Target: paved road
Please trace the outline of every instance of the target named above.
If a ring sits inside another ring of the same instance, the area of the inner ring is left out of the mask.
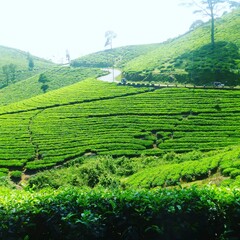
[[[98,78],[99,80],[109,82],[115,82],[116,80],[116,76],[117,78],[120,74],[121,76],[121,71],[117,69],[114,69],[114,72],[113,69],[103,69],[105,70],[111,73],[109,73],[109,74]]]
[[[120,84],[122,83],[116,80],[116,79],[120,74],[121,76],[121,71],[115,68],[113,73],[113,69],[104,69],[104,70],[109,72],[110,73],[106,75],[98,78],[99,80],[109,82],[118,82],[118,84],[122,85],[138,87],[144,87],[163,88],[174,88],[180,87],[190,88],[205,89],[209,89],[228,90],[239,90],[240,88],[238,87],[231,87],[227,86],[223,87],[206,86],[194,86],[172,85],[160,84],[156,84],[144,83],[146,84],[132,82],[128,82],[128,80],[126,84]]]

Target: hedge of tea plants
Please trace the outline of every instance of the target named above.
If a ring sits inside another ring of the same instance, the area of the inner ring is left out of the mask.
[[[140,239],[212,239],[239,239],[240,227],[239,223],[240,213],[239,203],[240,199],[239,190],[219,188],[198,188],[163,190],[158,189],[153,191],[133,190],[129,190],[121,191],[116,189],[111,191],[102,189],[94,190],[70,188],[54,191],[47,189],[33,193],[23,191],[1,188],[0,203],[0,239],[17,239],[21,240],[26,239],[50,239],[54,240],[65,239]]]
[[[94,154],[120,156],[138,156],[142,154],[151,155],[161,155],[170,151],[177,152],[185,152],[193,150],[208,151],[239,143],[239,105],[239,91],[224,91],[177,89],[161,89],[153,92],[141,93],[131,96],[117,97],[117,98],[72,105],[64,106],[52,109],[48,109],[37,115],[32,125],[33,135],[39,146],[40,152],[43,157],[41,161],[27,164],[29,167],[33,164],[42,164],[45,160],[49,163],[59,162],[86,154]]]
[[[91,79],[23,101],[8,105],[0,108],[0,115],[3,124],[0,129],[3,137],[2,143],[3,147],[0,153],[0,160],[8,160],[19,161],[19,158],[15,159],[10,149],[12,145],[17,146],[22,157],[24,168],[31,170],[36,170],[54,166],[84,155],[102,155],[123,156],[159,155],[172,151],[178,153],[195,150],[208,151],[239,143],[239,98],[239,91],[223,90],[173,88],[165,89],[138,88],[114,85]],[[10,132],[17,133],[13,136]],[[26,144],[22,144],[25,140]]]

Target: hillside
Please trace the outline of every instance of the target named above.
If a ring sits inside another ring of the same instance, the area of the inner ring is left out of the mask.
[[[180,83],[184,84],[188,83],[196,85],[212,85],[214,81],[221,82],[228,86],[235,86],[240,85],[240,78],[239,74],[240,62],[240,38],[239,34],[240,30],[240,8],[216,20],[216,26],[215,39],[216,43],[214,51],[210,43],[210,21],[178,37],[159,44],[154,44],[134,46],[130,46],[112,49],[91,54],[72,61],[72,66],[102,67],[110,67],[114,62],[115,67],[123,69],[123,75],[129,81],[136,81],[170,83]]]
[[[3,72],[3,66],[5,66],[11,64],[15,66],[15,71],[14,75],[15,75],[13,80],[9,79],[9,86],[12,82],[14,83],[21,80],[28,78],[37,74],[40,72],[44,71],[49,68],[55,66],[55,64],[51,62],[44,59],[38,58],[39,57],[29,55],[29,53],[20,50],[7,47],[3,46],[0,46],[0,88],[4,87],[6,84],[6,77],[4,73]],[[33,61],[34,66],[32,70],[29,70],[29,58],[30,56]]]
[[[160,155],[170,152],[182,153],[195,150],[208,151],[238,144],[240,140],[239,135],[239,98],[240,91],[223,90],[171,88],[160,89],[127,87],[98,81],[90,79],[25,100],[0,107],[0,115],[1,125],[0,132],[1,136],[0,141],[1,148],[0,153],[0,167],[30,172],[55,166],[84,155],[104,155],[121,156]]]
[[[161,45],[159,44],[147,44],[145,45],[137,45],[121,47],[98,52],[87,55],[80,58],[72,61],[71,64],[74,67],[94,67],[105,68],[114,66],[119,68],[123,68],[127,62],[128,62],[135,58],[145,54],[159,47]]]
[[[53,90],[59,89],[63,87],[68,86],[83,80],[90,77],[97,77],[102,75],[103,71],[99,69],[89,68],[73,68],[65,66],[56,66],[49,69],[50,70],[46,70],[40,74],[35,73],[33,77],[28,78],[10,85],[0,90],[0,106],[7,105],[11,103],[17,102],[39,95],[44,94]]]
[[[156,157],[144,156],[132,158],[123,157],[119,158],[115,158],[108,156],[102,156],[82,157],[68,163],[59,168],[53,169],[38,173],[30,178],[27,184],[29,188],[38,190],[48,186],[56,189],[62,187],[70,186],[89,187],[122,187],[126,189],[139,188],[152,189],[158,187],[186,186],[192,184],[197,184],[201,186],[205,185],[230,186],[239,186],[240,182],[239,157],[240,151],[239,144],[237,146],[225,148],[221,150],[212,151],[205,153],[198,151],[194,151],[182,154],[176,154],[172,152],[166,154],[160,157]]]
[[[220,65],[221,81],[233,86],[238,85],[237,70],[239,59],[239,17],[240,12],[234,12],[218,20],[216,49],[212,51],[208,44],[208,23],[180,37],[161,44],[125,47],[89,55],[72,62],[72,66],[59,66],[34,58],[35,67],[30,71],[27,66],[26,53],[12,49],[0,48],[5,55],[0,55],[0,64],[16,64],[18,73],[17,79],[7,86],[3,84],[0,92],[0,239],[38,240],[43,239],[57,240],[62,239],[172,239],[219,240],[240,239],[240,190],[240,88],[223,87],[219,88],[188,86],[176,84],[156,86],[152,84],[120,84],[105,82],[95,79],[104,72],[93,67],[106,67],[112,64],[109,58],[115,58],[116,67],[122,68],[128,80],[137,81],[175,83],[210,84],[216,75],[208,72],[210,64]]]
[[[162,44],[159,48],[132,60],[125,65],[124,70],[124,74],[127,79],[134,81],[146,81],[171,82],[192,83],[198,85],[210,85],[215,81],[220,81],[227,85],[239,85],[240,78],[239,74],[240,60],[239,47],[240,49],[240,8],[216,20],[216,34],[215,36],[216,46],[214,50],[210,47],[210,24],[209,22],[177,38],[168,41]]]

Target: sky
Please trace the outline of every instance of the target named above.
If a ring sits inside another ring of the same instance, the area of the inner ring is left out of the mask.
[[[186,32],[197,17],[193,15],[192,9],[179,5],[182,0],[79,0],[0,0],[0,45],[19,49],[28,52],[33,55],[58,62],[65,61],[67,50],[72,60],[73,59],[93,52],[105,50],[105,31],[113,31],[118,35],[113,41],[113,47],[116,47],[139,44],[159,43],[171,38],[176,37]]]

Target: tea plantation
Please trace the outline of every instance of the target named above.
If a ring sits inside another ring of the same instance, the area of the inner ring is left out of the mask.
[[[17,78],[7,86],[4,82],[4,69],[0,70],[0,127],[0,239],[7,240],[66,240],[92,239],[173,240],[191,239],[196,240],[240,240],[240,93],[239,86],[239,35],[239,8],[216,20],[216,44],[214,49],[208,44],[209,22],[175,39],[171,39],[164,43],[139,46],[129,46],[89,55],[73,61],[71,66],[58,66],[34,57],[35,69],[27,69],[28,53],[0,46],[0,67],[11,63],[16,65]],[[107,73],[103,70],[89,67],[108,67],[113,65],[113,58],[115,66],[121,67],[128,84],[108,83],[96,79]],[[213,81],[220,81],[228,86],[212,88]],[[130,81],[145,82],[149,84],[134,84]],[[162,84],[157,86],[153,82]]]
[[[14,77],[9,81],[9,85],[25,79],[31,77],[35,76],[37,74],[47,70],[48,69],[55,66],[55,64],[49,61],[40,58],[35,56],[31,56],[31,54],[20,50],[7,47],[3,46],[0,45],[0,88],[6,87],[6,76],[3,71],[3,67],[9,65],[13,65],[15,69],[14,73]],[[33,62],[33,69],[29,69],[29,58],[30,56]]]
[[[160,155],[171,151],[179,153],[195,150],[208,151],[221,148],[239,143],[240,91],[198,89],[170,88],[156,90],[149,88],[138,88],[119,86],[94,80],[86,80],[71,86],[47,93],[24,101],[12,104],[0,108],[1,128],[0,127],[1,136],[0,167],[19,167],[19,170],[37,170],[56,165],[86,154],[121,156]]]
[[[210,21],[204,24],[196,29],[176,38],[168,40],[158,48],[134,59],[126,64],[124,68],[124,74],[126,78],[132,81],[140,81],[167,82],[190,83],[198,85],[211,85],[215,81],[220,81],[227,85],[234,86],[239,85],[239,66],[240,57],[239,53],[240,43],[239,37],[240,27],[240,12],[239,8],[234,11],[216,20],[216,31],[215,38],[216,44],[215,49],[211,49],[210,38]]]
[[[0,196],[0,238],[9,239],[155,239],[188,239],[238,239],[239,235],[239,145],[240,91],[228,89],[161,88],[120,86],[115,83],[107,83],[94,79],[87,79],[75,84],[41,94],[31,98],[0,107],[0,175],[1,179]],[[211,184],[223,186],[218,188],[202,186]],[[202,187],[183,188],[195,183]],[[25,188],[18,191],[14,183],[18,183],[18,188]],[[176,189],[179,184],[183,189]]]
[[[238,8],[228,14],[224,14],[221,18],[216,19],[215,23],[216,27],[215,36],[215,48],[213,49],[210,43],[210,33],[211,25],[209,21],[194,29],[190,30],[186,33],[176,38],[171,39],[159,44],[151,44],[143,46],[128,46],[104,51],[91,54],[72,61],[72,66],[105,67],[114,66],[122,69],[124,77],[129,81],[138,82],[171,83],[191,84],[201,86],[205,85],[212,86],[215,81],[219,81],[228,86],[240,86],[239,80],[240,58],[239,52],[240,44],[239,38],[240,26],[240,10]]]
[[[65,66],[55,66],[39,74],[35,73],[34,76],[10,85],[0,90],[0,106],[5,105],[16,102],[49,92],[63,87],[68,86],[90,77],[97,77],[102,75],[106,72],[99,69],[79,68],[72,68]]]

